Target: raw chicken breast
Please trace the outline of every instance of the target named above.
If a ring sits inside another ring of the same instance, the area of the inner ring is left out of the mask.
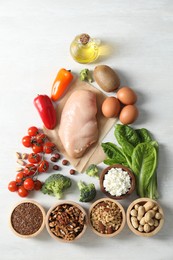
[[[90,91],[86,90],[75,90],[71,95],[66,102],[61,115],[60,125],[59,129],[59,133],[60,139],[64,147],[69,156],[73,158],[78,158],[82,156],[87,148],[92,144],[97,141],[98,137],[98,131],[96,115],[97,113],[96,94]]]

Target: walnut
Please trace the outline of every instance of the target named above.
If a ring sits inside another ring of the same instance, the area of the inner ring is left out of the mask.
[[[84,213],[79,209],[76,206],[67,204],[62,204],[57,207],[52,211],[48,220],[49,220],[49,226],[52,233],[56,236],[63,239],[68,240],[74,240],[82,231],[86,222]]]

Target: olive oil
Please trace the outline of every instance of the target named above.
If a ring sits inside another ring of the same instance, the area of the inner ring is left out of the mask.
[[[95,39],[93,39],[87,34],[82,34],[77,36],[76,36],[74,40],[72,42],[70,47],[70,51],[73,58],[73,59],[79,63],[90,63],[94,61],[98,58],[99,54],[99,41]]]

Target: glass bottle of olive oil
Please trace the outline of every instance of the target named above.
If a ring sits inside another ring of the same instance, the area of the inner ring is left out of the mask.
[[[94,61],[98,58],[99,54],[99,44],[100,44],[99,40],[93,39],[87,34],[83,34],[85,33],[79,35],[78,34],[72,42],[70,48],[70,52],[74,60],[78,62],[79,63],[90,63]]]

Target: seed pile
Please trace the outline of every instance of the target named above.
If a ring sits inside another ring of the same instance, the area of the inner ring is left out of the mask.
[[[22,235],[30,235],[36,233],[40,228],[43,222],[43,215],[39,207],[32,203],[30,203],[26,202],[28,203],[23,203],[17,206],[13,211],[11,217],[11,222],[13,227],[16,232]]]
[[[95,206],[92,210],[90,216],[91,223],[95,230],[102,234],[111,234],[119,229],[122,223],[122,214],[121,210],[117,205],[116,203],[109,201],[104,201],[95,205]]]

